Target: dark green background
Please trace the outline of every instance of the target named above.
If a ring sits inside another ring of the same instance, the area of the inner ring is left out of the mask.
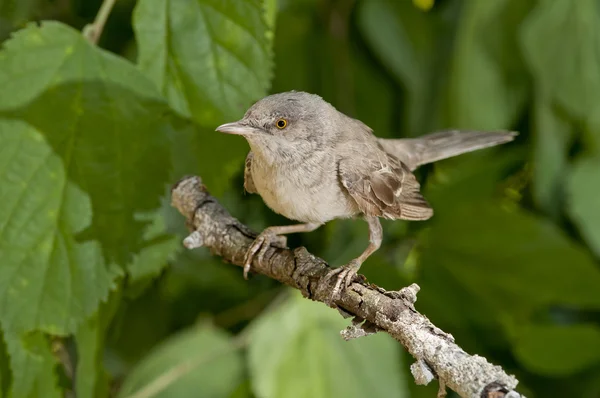
[[[513,143],[425,166],[417,174],[436,216],[425,222],[384,222],[384,245],[361,269],[370,281],[392,290],[416,282],[421,288],[416,306],[469,353],[481,355],[520,379],[519,390],[529,397],[600,397],[600,2],[596,0],[439,0],[427,11],[422,0],[118,0],[100,41],[101,51],[85,42],[77,32],[95,19],[100,0],[1,0],[0,37],[6,41],[0,54],[0,316],[3,340],[0,350],[0,397],[131,396],[170,372],[189,368],[157,397],[432,397],[438,386],[416,387],[408,371],[413,359],[385,335],[344,343],[337,333],[347,325],[334,310],[304,300],[259,275],[244,282],[239,268],[225,264],[202,249],[184,253],[180,243],[186,232],[181,217],[168,206],[168,186],[187,173],[199,174],[233,215],[257,230],[288,222],[270,211],[257,195],[244,195],[242,169],[247,145],[242,139],[213,132],[218,124],[239,119],[251,103],[268,93],[294,89],[318,93],[338,109],[369,124],[380,137],[410,137],[445,128],[518,130],[521,134]],[[290,246],[303,245],[336,266],[359,254],[367,243],[367,228],[363,221],[337,220],[310,234],[289,237]],[[27,21],[61,21],[30,26]]]

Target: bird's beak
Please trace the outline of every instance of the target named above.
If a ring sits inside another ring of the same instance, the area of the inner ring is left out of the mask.
[[[217,127],[216,131],[229,134],[242,135],[246,135],[251,134],[257,132],[258,129],[241,123],[241,121],[236,122],[227,123]]]

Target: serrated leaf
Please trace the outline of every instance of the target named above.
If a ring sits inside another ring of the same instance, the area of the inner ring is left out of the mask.
[[[266,6],[262,0],[141,0],[137,4],[134,14],[134,27],[139,50],[138,67],[148,75],[168,100],[172,107],[182,115],[194,121],[202,127],[190,126],[175,139],[178,149],[177,161],[187,173],[202,174],[212,192],[218,196],[223,193],[232,175],[242,170],[244,158],[248,150],[244,140],[227,137],[214,131],[219,124],[239,119],[253,102],[266,95],[270,82],[273,67],[271,45],[273,35],[272,26],[268,26],[266,19],[269,13],[269,24],[273,23],[275,3],[270,0]],[[180,156],[192,160],[184,163],[179,160]]]
[[[592,250],[600,257],[600,208],[599,204],[600,192],[600,158],[597,157],[593,158],[582,158],[576,163],[570,173],[568,181],[568,212]]]
[[[113,279],[119,272],[116,266],[126,267],[135,255],[148,245],[144,238],[149,222],[140,218],[157,211],[169,175],[170,159],[168,110],[151,83],[133,65],[88,43],[77,31],[55,22],[47,22],[40,26],[32,25],[14,35],[0,54],[0,83],[20,95],[9,95],[3,89],[0,95],[0,195],[6,203],[0,210],[0,259],[0,318],[7,329],[21,331],[39,329],[54,334],[72,333],[78,324],[95,310],[100,300],[106,298]]]
[[[205,127],[214,128],[222,122],[241,117],[252,102],[264,96],[269,86],[272,67],[270,44],[263,0],[141,0],[137,4],[134,14],[134,26],[139,49],[139,66],[156,84],[174,109],[184,116],[189,117]]]
[[[34,332],[21,336],[13,333],[5,332],[4,336],[11,361],[12,377],[11,397],[34,398],[40,397],[57,398],[62,396],[56,386],[57,380],[55,369],[57,362],[52,353],[48,339],[42,333]]]
[[[129,278],[127,283],[132,284],[145,280],[149,280],[156,277],[163,269],[170,258],[174,257],[178,250],[182,247],[179,237],[165,233],[166,225],[166,221],[164,217],[157,217],[155,213],[144,216],[149,225],[144,235],[144,240],[150,243],[137,254],[136,254],[132,262],[128,267]],[[163,207],[161,213],[167,210]]]
[[[184,398],[202,398],[207,397],[214,398],[228,398],[242,381],[243,371],[242,357],[227,333],[207,325],[201,327],[195,327],[179,333],[173,336],[157,347],[135,367],[125,380],[117,396],[123,398],[138,394],[142,391],[154,391],[153,397]],[[162,388],[158,389],[159,384]]]
[[[95,309],[99,301],[106,297],[115,272],[108,270],[102,260],[102,251],[98,242],[77,242],[73,234],[79,232],[92,221],[90,199],[76,185],[68,181],[62,161],[44,140],[41,132],[23,122],[0,120],[0,197],[3,202],[0,212],[0,318],[5,329],[12,331],[22,331],[38,329],[54,334],[64,334],[74,330],[76,324]]]
[[[532,325],[523,330],[516,339],[513,351],[517,359],[530,370],[538,374],[550,377],[562,377],[579,372],[600,362],[600,329],[593,325],[582,324],[569,326],[549,325]]]
[[[254,394],[262,398],[290,398],[309,397],[313,398],[346,397],[404,397],[408,395],[400,368],[400,345],[388,335],[380,334],[346,342],[341,337],[339,332],[350,324],[335,311],[321,304],[302,298],[299,293],[295,293],[281,305],[257,319],[251,327],[249,351],[249,367]]]

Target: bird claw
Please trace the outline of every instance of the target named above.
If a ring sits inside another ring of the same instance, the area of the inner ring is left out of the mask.
[[[331,278],[336,277],[336,283],[332,291],[329,302],[329,306],[334,306],[333,303],[340,298],[343,285],[343,289],[347,288],[357,277],[357,273],[361,266],[361,263],[357,259],[353,259],[347,264],[332,270],[325,276],[326,280],[330,280]]]
[[[287,238],[284,236],[275,234],[275,233],[267,228],[261,233],[257,237],[247,251],[244,260],[244,266],[243,277],[247,280],[255,255],[260,265],[263,265],[264,256],[271,245],[275,244],[276,247],[285,248],[287,243]]]

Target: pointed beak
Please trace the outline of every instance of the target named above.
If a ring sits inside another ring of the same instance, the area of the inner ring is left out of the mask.
[[[256,128],[243,124],[239,121],[237,122],[227,123],[220,126],[216,128],[216,131],[229,134],[241,135],[245,135],[254,133],[258,131]]]

